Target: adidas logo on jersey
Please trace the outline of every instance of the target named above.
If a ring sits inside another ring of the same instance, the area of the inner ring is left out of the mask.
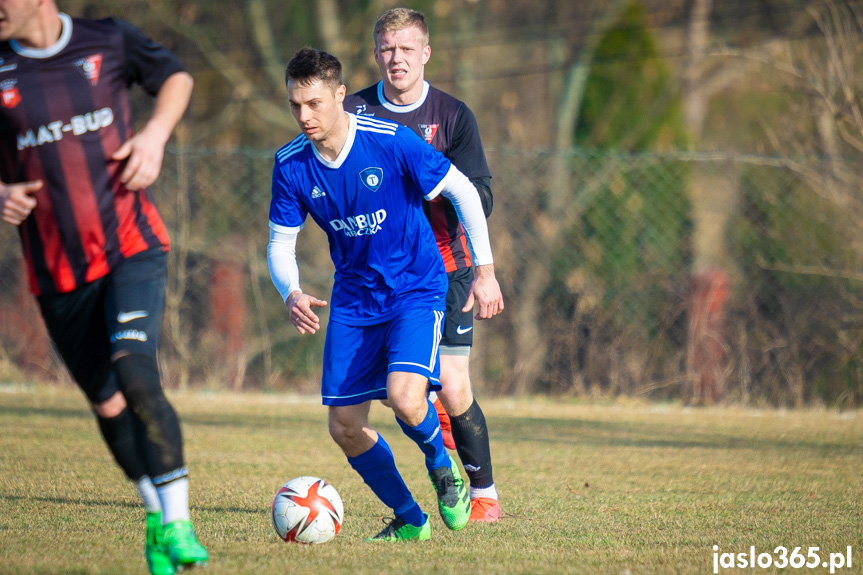
[[[326,196],[325,192],[322,191],[315,185],[311,193],[311,199],[315,199]]]

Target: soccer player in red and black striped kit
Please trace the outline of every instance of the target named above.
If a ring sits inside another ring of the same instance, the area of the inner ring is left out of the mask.
[[[429,34],[423,13],[405,8],[394,8],[381,15],[374,28],[374,55],[383,80],[346,98],[344,105],[347,112],[390,119],[410,128],[443,154],[475,184],[487,218],[492,211],[491,175],[483,150],[476,120],[470,109],[461,101],[429,85],[424,79],[424,67],[430,57]],[[485,417],[473,395],[469,373],[469,356],[472,343],[473,311],[463,309],[474,277],[469,245],[452,202],[440,196],[422,205],[433,230],[449,279],[444,330],[440,346],[441,389],[435,401],[448,449],[455,448],[470,479],[471,522],[493,522],[501,519],[498,495],[493,478],[488,432]]]
[[[166,143],[189,103],[193,82],[174,55],[129,24],[112,18],[97,21],[74,18],[59,12],[54,0],[0,0],[0,204],[3,220],[18,227],[31,285],[53,343],[90,403],[106,443],[123,472],[136,484],[148,513],[145,553],[151,574],[171,574],[181,567],[205,564],[209,553],[198,541],[189,519],[187,478],[179,420],[162,390],[156,358],[160,324],[164,307],[168,234],[147,189],[159,175]],[[152,116],[140,132],[133,130],[127,89],[135,82],[156,99]]]

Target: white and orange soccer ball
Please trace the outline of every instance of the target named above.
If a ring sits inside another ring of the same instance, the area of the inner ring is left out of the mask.
[[[335,488],[330,484],[322,479],[310,476],[304,476],[290,480],[279,489],[272,503],[272,521],[277,534],[283,541],[312,544],[320,544],[332,540],[341,528],[344,515],[343,503]]]

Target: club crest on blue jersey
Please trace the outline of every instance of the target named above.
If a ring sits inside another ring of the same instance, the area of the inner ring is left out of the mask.
[[[383,169],[376,167],[372,167],[364,169],[360,173],[360,179],[365,186],[373,192],[376,192],[382,183],[383,173]]]

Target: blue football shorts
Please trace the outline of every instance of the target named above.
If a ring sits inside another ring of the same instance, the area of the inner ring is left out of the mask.
[[[444,312],[428,309],[407,309],[389,321],[378,324],[362,326],[351,326],[330,320],[326,335],[321,393],[323,405],[355,405],[371,400],[387,399],[387,377],[390,372],[408,372],[423,375],[429,379],[429,390],[436,391],[441,389],[440,380],[439,349]]]

